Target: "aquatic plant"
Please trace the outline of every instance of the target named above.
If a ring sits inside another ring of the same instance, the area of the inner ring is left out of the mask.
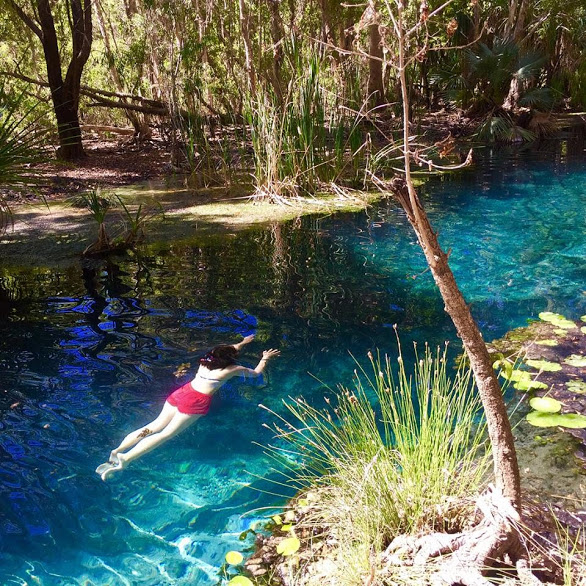
[[[563,427],[577,429],[586,428],[586,417],[582,415],[571,413],[561,414],[562,404],[560,401],[549,397],[535,397],[530,400],[530,405],[534,410],[525,417],[529,423],[537,427]]]
[[[317,526],[325,533],[335,534],[342,558],[368,565],[369,552],[382,550],[395,535],[435,528],[457,531],[473,505],[470,499],[483,485],[491,457],[485,442],[485,425],[481,419],[481,405],[473,386],[470,370],[461,367],[452,378],[447,375],[446,351],[434,353],[426,346],[423,356],[418,356],[413,375],[408,373],[400,350],[396,370],[389,357],[371,357],[372,375],[360,367],[352,390],[342,387],[334,400],[326,398],[326,409],[318,409],[301,398],[285,403],[290,417],[280,417],[274,428],[277,434],[277,444],[268,447],[268,452],[292,473],[286,480],[302,491],[312,493],[312,511],[304,522]],[[301,470],[292,466],[291,458],[300,460]]]
[[[572,321],[567,319],[563,315],[551,312],[539,312],[539,318],[543,321],[549,322],[550,323],[558,328],[565,330],[566,329],[573,329],[577,325]]]

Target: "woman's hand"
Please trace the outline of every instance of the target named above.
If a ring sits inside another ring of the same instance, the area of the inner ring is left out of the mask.
[[[262,357],[262,361],[263,360],[267,361],[272,358],[280,355],[280,351],[276,349],[271,349],[263,351]]]
[[[245,336],[241,342],[239,343],[243,345],[246,344],[247,344],[253,341],[255,337],[254,333],[253,335]]]

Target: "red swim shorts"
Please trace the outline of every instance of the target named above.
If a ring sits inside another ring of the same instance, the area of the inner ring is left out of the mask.
[[[190,382],[176,390],[167,398],[167,402],[172,405],[177,407],[178,411],[184,414],[195,415],[195,414],[206,415],[209,410],[211,399],[211,395],[204,394],[193,389]]]

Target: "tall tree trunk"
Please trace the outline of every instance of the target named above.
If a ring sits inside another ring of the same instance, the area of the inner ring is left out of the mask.
[[[378,106],[384,103],[383,66],[383,51],[377,13],[371,0],[367,9],[371,13],[370,22],[368,27],[369,35],[369,60],[368,58],[369,71],[367,87],[367,92],[369,103],[373,106]]]
[[[114,60],[114,53],[108,32],[108,29],[101,4],[101,0],[95,0],[95,4],[97,21],[101,36],[104,42],[109,71],[115,86],[120,94],[125,93],[125,88]],[[125,113],[134,128],[136,139],[147,139],[151,137],[150,127],[144,118],[132,110],[126,110]],[[116,49],[116,44],[114,35],[112,35],[114,43],[114,49]],[[125,97],[120,99],[124,102],[127,101]]]
[[[280,13],[280,6],[281,0],[267,0],[270,14],[270,24],[271,38],[273,45],[273,54],[272,69],[270,77],[271,83],[279,101],[282,105],[283,99],[282,77],[281,72],[284,52],[283,49],[283,42],[285,34],[283,23]]]
[[[521,499],[520,477],[512,431],[501,389],[493,369],[486,345],[451,271],[446,253],[441,249],[437,237],[431,226],[413,185],[410,169],[411,161],[409,119],[409,100],[405,69],[406,65],[405,46],[405,30],[401,5],[398,3],[397,31],[399,38],[398,70],[400,78],[403,107],[405,184],[397,185],[396,194],[416,234],[434,279],[442,296],[446,311],[452,319],[470,362],[485,412],[489,436],[492,445],[495,482],[519,512]]]
[[[63,79],[61,61],[62,63],[50,0],[36,0],[35,4],[37,21],[27,14],[15,0],[6,0],[7,4],[29,29],[40,39],[44,52],[48,81],[56,118],[60,145],[58,155],[62,159],[71,161],[84,156],[78,112],[82,71],[90,55],[92,39],[92,9],[90,0],[68,0],[72,41],[72,52],[65,78]]]
[[[250,20],[248,11],[246,5],[246,0],[239,0],[239,14],[242,39],[244,44],[245,60],[245,67],[248,80],[249,89],[252,97],[256,97],[256,74],[252,59],[252,47],[250,37]]]

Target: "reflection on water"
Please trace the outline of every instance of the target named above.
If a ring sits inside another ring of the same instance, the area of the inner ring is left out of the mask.
[[[0,272],[0,580],[1,584],[214,584],[226,550],[243,547],[237,536],[280,498],[257,490],[270,465],[257,443],[269,443],[267,411],[258,408],[259,402],[280,413],[283,399],[300,394],[319,403],[330,386],[349,381],[355,366],[349,352],[361,359],[371,347],[393,352],[392,324],[398,323],[406,347],[409,340],[457,342],[416,242],[401,213],[390,201],[362,214],[339,214],[210,240],[205,245],[165,244],[137,256],[78,264],[55,273],[32,267]],[[586,165],[567,157],[530,153],[503,160],[487,157],[482,165],[453,179],[433,182],[426,199],[442,242],[452,249],[451,264],[487,339],[497,336],[548,309],[576,318],[586,312],[584,289],[584,184]],[[215,396],[210,414],[177,438],[142,459],[109,484],[102,483],[93,471],[125,434],[155,417],[170,390],[187,380],[199,354],[209,347],[254,332],[258,340],[244,351],[243,362],[252,366],[263,348],[279,347],[283,355],[270,364],[267,387],[259,388],[238,380]]]

